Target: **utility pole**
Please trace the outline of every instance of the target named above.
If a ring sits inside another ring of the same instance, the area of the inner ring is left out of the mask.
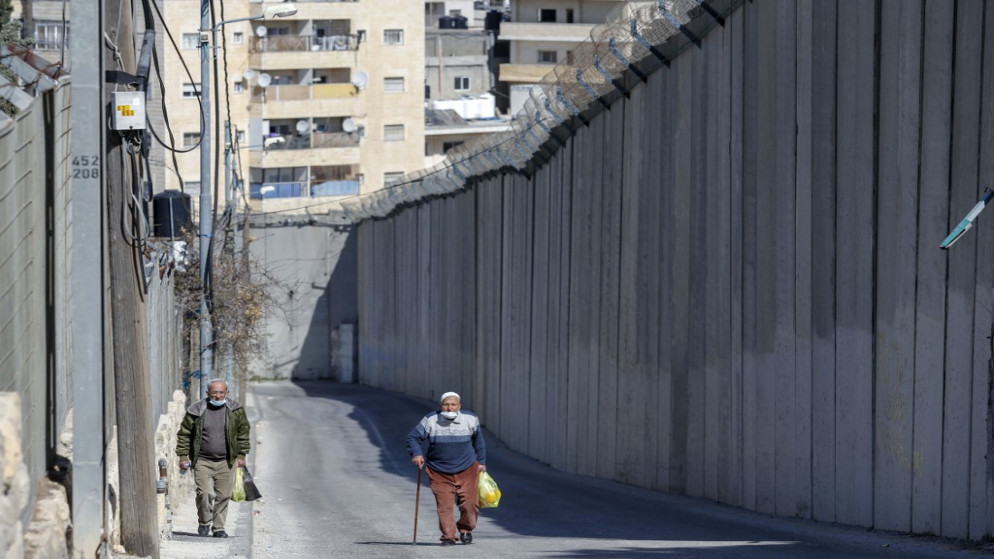
[[[199,219],[199,254],[201,286],[200,315],[200,390],[193,390],[197,397],[202,397],[207,384],[213,377],[213,330],[208,301],[210,294],[210,266],[213,231],[213,217],[211,192],[210,153],[210,125],[211,121],[210,104],[210,74],[209,70],[210,48],[209,40],[212,29],[210,22],[210,0],[201,0],[200,56],[201,68],[201,81],[200,96],[201,118]]]
[[[104,163],[103,90],[104,68],[101,53],[103,42],[102,1],[94,2],[73,2],[70,7],[70,18],[75,24],[74,45],[70,54],[71,92],[73,102],[71,147],[73,238],[71,261],[74,282],[70,325],[72,340],[70,361],[73,367],[72,380],[74,434],[72,499],[72,546],[74,559],[105,557],[106,551],[103,540],[105,511],[105,434],[104,378],[105,314],[103,197]]]
[[[238,205],[232,201],[233,191],[231,180],[231,157],[232,145],[231,122],[226,119],[224,123],[225,143],[225,153],[224,157],[225,173],[224,183],[225,201],[225,211],[229,213],[229,220],[225,232],[225,247],[226,257],[234,258],[233,242],[232,235],[237,213],[235,209]],[[228,386],[234,388],[233,344],[229,341],[226,351],[225,376]]]
[[[159,545],[155,486],[157,474],[154,454],[150,375],[148,357],[147,309],[143,299],[144,280],[137,272],[144,267],[138,244],[130,244],[132,232],[139,230],[141,205],[130,203],[135,186],[130,175],[122,170],[132,168],[123,135],[108,129],[105,119],[101,119],[100,131],[106,135],[107,156],[106,196],[111,290],[111,312],[114,384],[120,480],[119,495],[122,543],[128,552],[140,556],[159,557]],[[118,27],[105,29],[106,42],[115,48],[104,48],[104,66],[108,69],[136,72],[132,4],[124,0],[109,0],[105,5],[105,21],[117,23]],[[109,114],[107,97],[99,115]],[[130,233],[123,230],[128,223],[132,226]]]
[[[211,115],[210,110],[210,75],[211,47],[216,48],[217,42],[216,33],[225,23],[290,16],[296,14],[298,8],[292,3],[286,2],[264,8],[261,15],[247,17],[218,22],[214,27],[210,24],[210,0],[201,0],[200,58],[201,64],[201,80],[200,103],[201,112],[200,175],[201,189],[199,199],[199,233],[201,289],[200,315],[200,378],[201,390],[195,394],[203,395],[206,384],[213,376],[213,329],[208,302],[210,294],[211,274],[210,264],[213,233],[213,216],[210,177],[210,149],[211,145],[210,136]]]

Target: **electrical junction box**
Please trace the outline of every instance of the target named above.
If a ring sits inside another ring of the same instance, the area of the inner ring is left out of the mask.
[[[111,126],[113,130],[144,130],[146,127],[146,116],[145,93],[140,91],[136,92],[124,91],[113,92],[112,97],[114,108]]]

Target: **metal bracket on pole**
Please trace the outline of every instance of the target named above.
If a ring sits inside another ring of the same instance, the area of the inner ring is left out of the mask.
[[[629,59],[617,48],[616,39],[611,37],[608,44],[610,52],[623,64],[641,80],[646,83],[648,76],[637,69]]]
[[[560,102],[571,114],[579,119],[585,126],[589,126],[589,121],[582,116],[581,112],[570,100],[566,98],[561,87],[557,86],[556,91],[557,97]]]
[[[595,53],[594,58],[594,65],[598,72],[619,91],[623,93],[627,97],[629,96],[628,92],[617,78],[613,76],[605,69],[601,63],[601,59],[599,55]]]
[[[598,103],[606,109],[610,110],[610,107],[602,98],[582,77],[583,72],[580,68],[576,68],[576,77],[577,81],[587,92],[593,98],[598,101]]]
[[[665,5],[666,0],[658,0],[658,8],[661,14],[668,22],[676,28],[692,42],[701,49],[700,39],[683,24],[676,17]]]
[[[697,2],[706,13],[717,23],[723,27],[724,25],[724,18],[717,13],[705,0],[697,0]]]
[[[547,96],[544,100],[544,106],[547,111],[557,120],[559,125],[565,125],[565,119],[555,111],[552,108],[551,101]]]
[[[630,33],[640,44],[667,67],[670,67],[670,60],[657,49],[648,39],[638,32],[638,20],[634,18],[630,20]]]

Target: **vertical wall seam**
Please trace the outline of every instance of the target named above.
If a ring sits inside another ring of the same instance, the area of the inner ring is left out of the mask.
[[[918,312],[913,316],[912,337],[912,347],[916,349],[912,354],[912,386],[910,407],[911,411],[910,415],[911,441],[910,451],[912,475],[910,481],[909,529],[913,531],[916,505],[914,465],[916,448],[915,425],[918,367],[917,358],[918,336]],[[919,83],[918,108],[918,133],[916,183],[917,200],[915,224],[919,230],[922,220],[921,209],[924,196],[922,181],[922,165],[925,94],[924,79],[920,79]],[[924,0],[919,0],[919,9],[921,16],[919,33],[921,38],[921,45],[919,51],[919,66],[918,71],[920,78],[924,77],[925,73],[926,41],[926,25],[927,13]],[[919,270],[921,243],[916,239],[916,244],[914,269]],[[917,309],[919,298],[919,283],[916,279],[914,290],[914,302]]]
[[[943,306],[946,314],[944,318],[942,348],[943,365],[940,401],[943,412],[941,416],[941,439],[945,440],[946,424],[945,406],[948,369],[946,365],[948,361],[948,319],[949,299],[950,269],[948,262],[945,269],[944,294]],[[954,0],[951,41],[952,50],[949,88],[950,100],[949,110],[950,120],[955,115],[956,107],[955,85],[956,81],[958,36],[958,18],[960,7],[960,0]],[[940,534],[944,523],[944,508],[942,504],[944,500],[945,488],[942,471],[945,465],[945,453],[943,448],[939,465],[938,518],[938,526]],[[946,177],[951,193],[953,168],[953,145],[954,133],[953,126],[949,126],[948,149],[948,163],[946,171]],[[947,210],[947,230],[953,218],[952,213],[953,209],[951,201]]]
[[[872,304],[870,321],[871,329],[870,349],[871,363],[871,400],[870,404],[871,432],[871,462],[871,480],[874,476],[877,464],[877,426],[879,418],[877,416],[877,336],[878,328],[877,283],[879,260],[879,238],[880,184],[879,174],[880,170],[880,81],[882,26],[882,0],[876,0],[874,7],[873,78],[872,169],[872,200],[871,219],[872,254],[870,291]],[[870,526],[875,525],[877,487],[873,482],[874,489],[870,495]]]

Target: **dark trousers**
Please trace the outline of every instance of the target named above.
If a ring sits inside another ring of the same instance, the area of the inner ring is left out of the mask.
[[[426,467],[431,488],[436,500],[439,525],[442,535],[441,540],[458,540],[458,532],[471,532],[476,526],[479,511],[478,490],[479,462],[474,462],[471,466],[462,472],[451,474],[438,472]],[[454,516],[454,506],[458,506],[460,517],[457,523]]]

